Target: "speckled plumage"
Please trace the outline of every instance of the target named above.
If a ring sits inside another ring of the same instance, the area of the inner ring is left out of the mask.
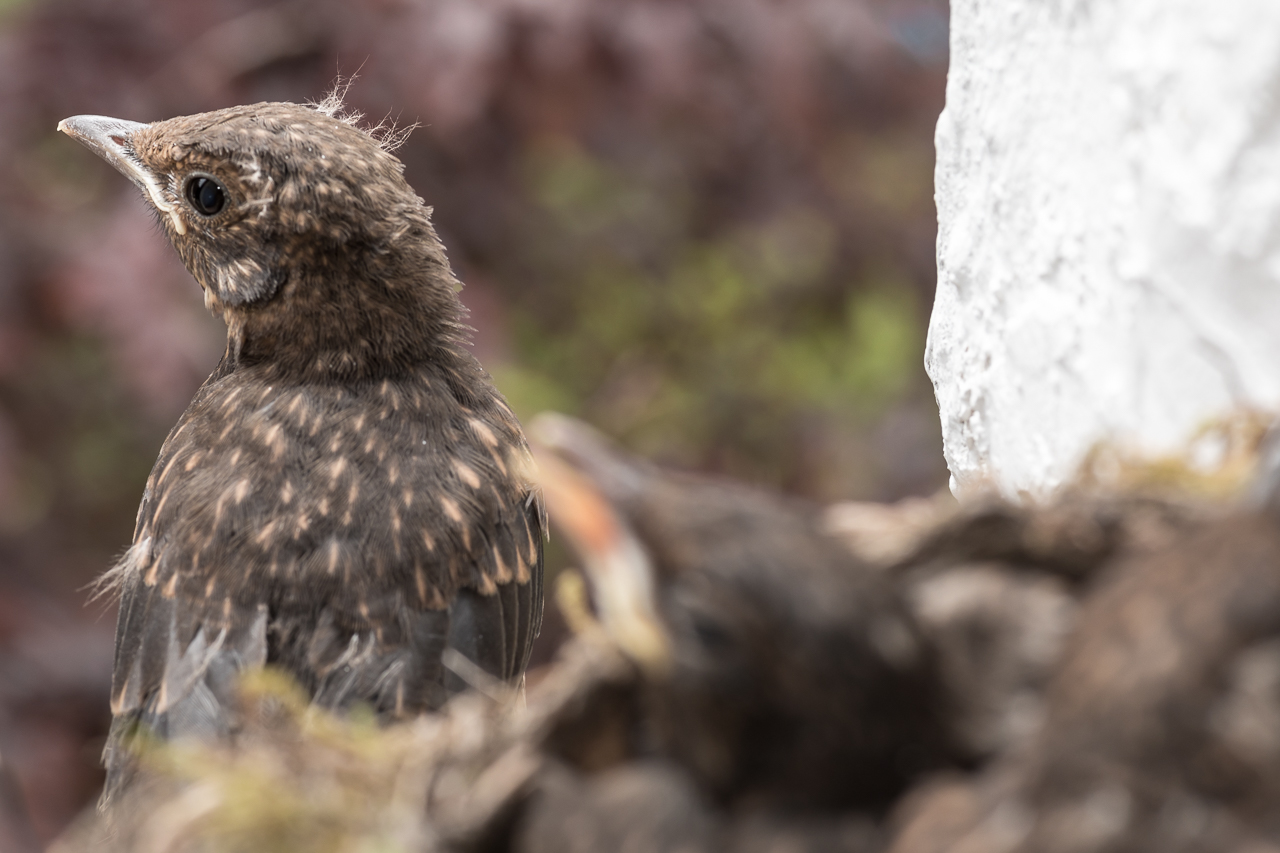
[[[520,425],[468,349],[453,275],[423,203],[401,177],[402,166],[371,135],[325,110],[290,104],[258,104],[138,126],[79,116],[62,127],[97,150],[143,189],[164,229],[228,330],[227,352],[165,441],[143,495],[133,545],[109,577],[121,590],[112,698],[114,723],[106,754],[109,796],[132,764],[121,742],[141,723],[160,736],[224,737],[235,732],[231,678],[245,667],[278,664],[302,681],[318,704],[339,708],[363,700],[391,718],[434,708],[463,683],[443,666],[440,656],[451,647],[499,679],[519,679],[540,623],[543,520]],[[184,196],[183,184],[193,172],[211,175],[225,187],[228,203],[213,217],[202,216]]]

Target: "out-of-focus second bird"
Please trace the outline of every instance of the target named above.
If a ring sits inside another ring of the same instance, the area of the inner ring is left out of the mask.
[[[585,424],[560,415],[540,415],[531,427],[551,515],[582,556],[604,629],[648,671],[649,699],[660,753],[686,767],[710,798],[785,810],[855,809],[873,812],[891,801],[918,773],[947,764],[955,757],[946,696],[937,670],[937,660],[894,579],[857,559],[841,540],[826,533],[821,507],[738,483],[665,471],[622,452]]]

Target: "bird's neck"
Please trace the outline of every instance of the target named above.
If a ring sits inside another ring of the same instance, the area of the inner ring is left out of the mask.
[[[290,264],[290,276],[275,297],[265,304],[224,310],[228,328],[228,345],[223,367],[229,370],[253,366],[284,381],[361,382],[414,374],[426,365],[450,370],[475,361],[466,347],[468,330],[460,323],[465,312],[456,294],[457,283],[440,252],[345,253],[338,262],[333,256]]]

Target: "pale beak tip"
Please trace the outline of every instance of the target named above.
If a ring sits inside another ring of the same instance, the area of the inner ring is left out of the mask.
[[[131,180],[146,193],[156,207],[162,210],[168,209],[157,188],[156,180],[132,151],[131,141],[136,133],[150,126],[142,123],[96,115],[77,115],[66,118],[59,122],[57,129],[90,149]]]
[[[120,149],[134,133],[149,126],[143,123],[97,115],[77,115],[62,119],[56,129],[103,153],[100,149]]]

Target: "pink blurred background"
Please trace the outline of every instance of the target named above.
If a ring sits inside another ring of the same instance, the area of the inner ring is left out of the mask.
[[[340,76],[357,75],[346,101],[370,119],[418,125],[400,151],[408,179],[432,206],[478,330],[475,349],[523,418],[549,407],[584,417],[639,452],[674,465],[728,474],[817,499],[889,499],[935,491],[945,483],[936,413],[920,360],[933,283],[932,129],[944,97],[948,9],[942,0],[379,0],[261,3],[238,0],[7,0],[0,4],[0,767],[0,850],[38,849],[97,795],[115,614],[108,603],[89,603],[85,587],[128,543],[143,481],[165,433],[222,352],[222,331],[131,185],[53,128],[66,115],[96,113],[143,121],[261,100],[319,100]],[[552,616],[538,654],[545,662],[562,633]],[[567,558],[553,547],[551,571]]]

